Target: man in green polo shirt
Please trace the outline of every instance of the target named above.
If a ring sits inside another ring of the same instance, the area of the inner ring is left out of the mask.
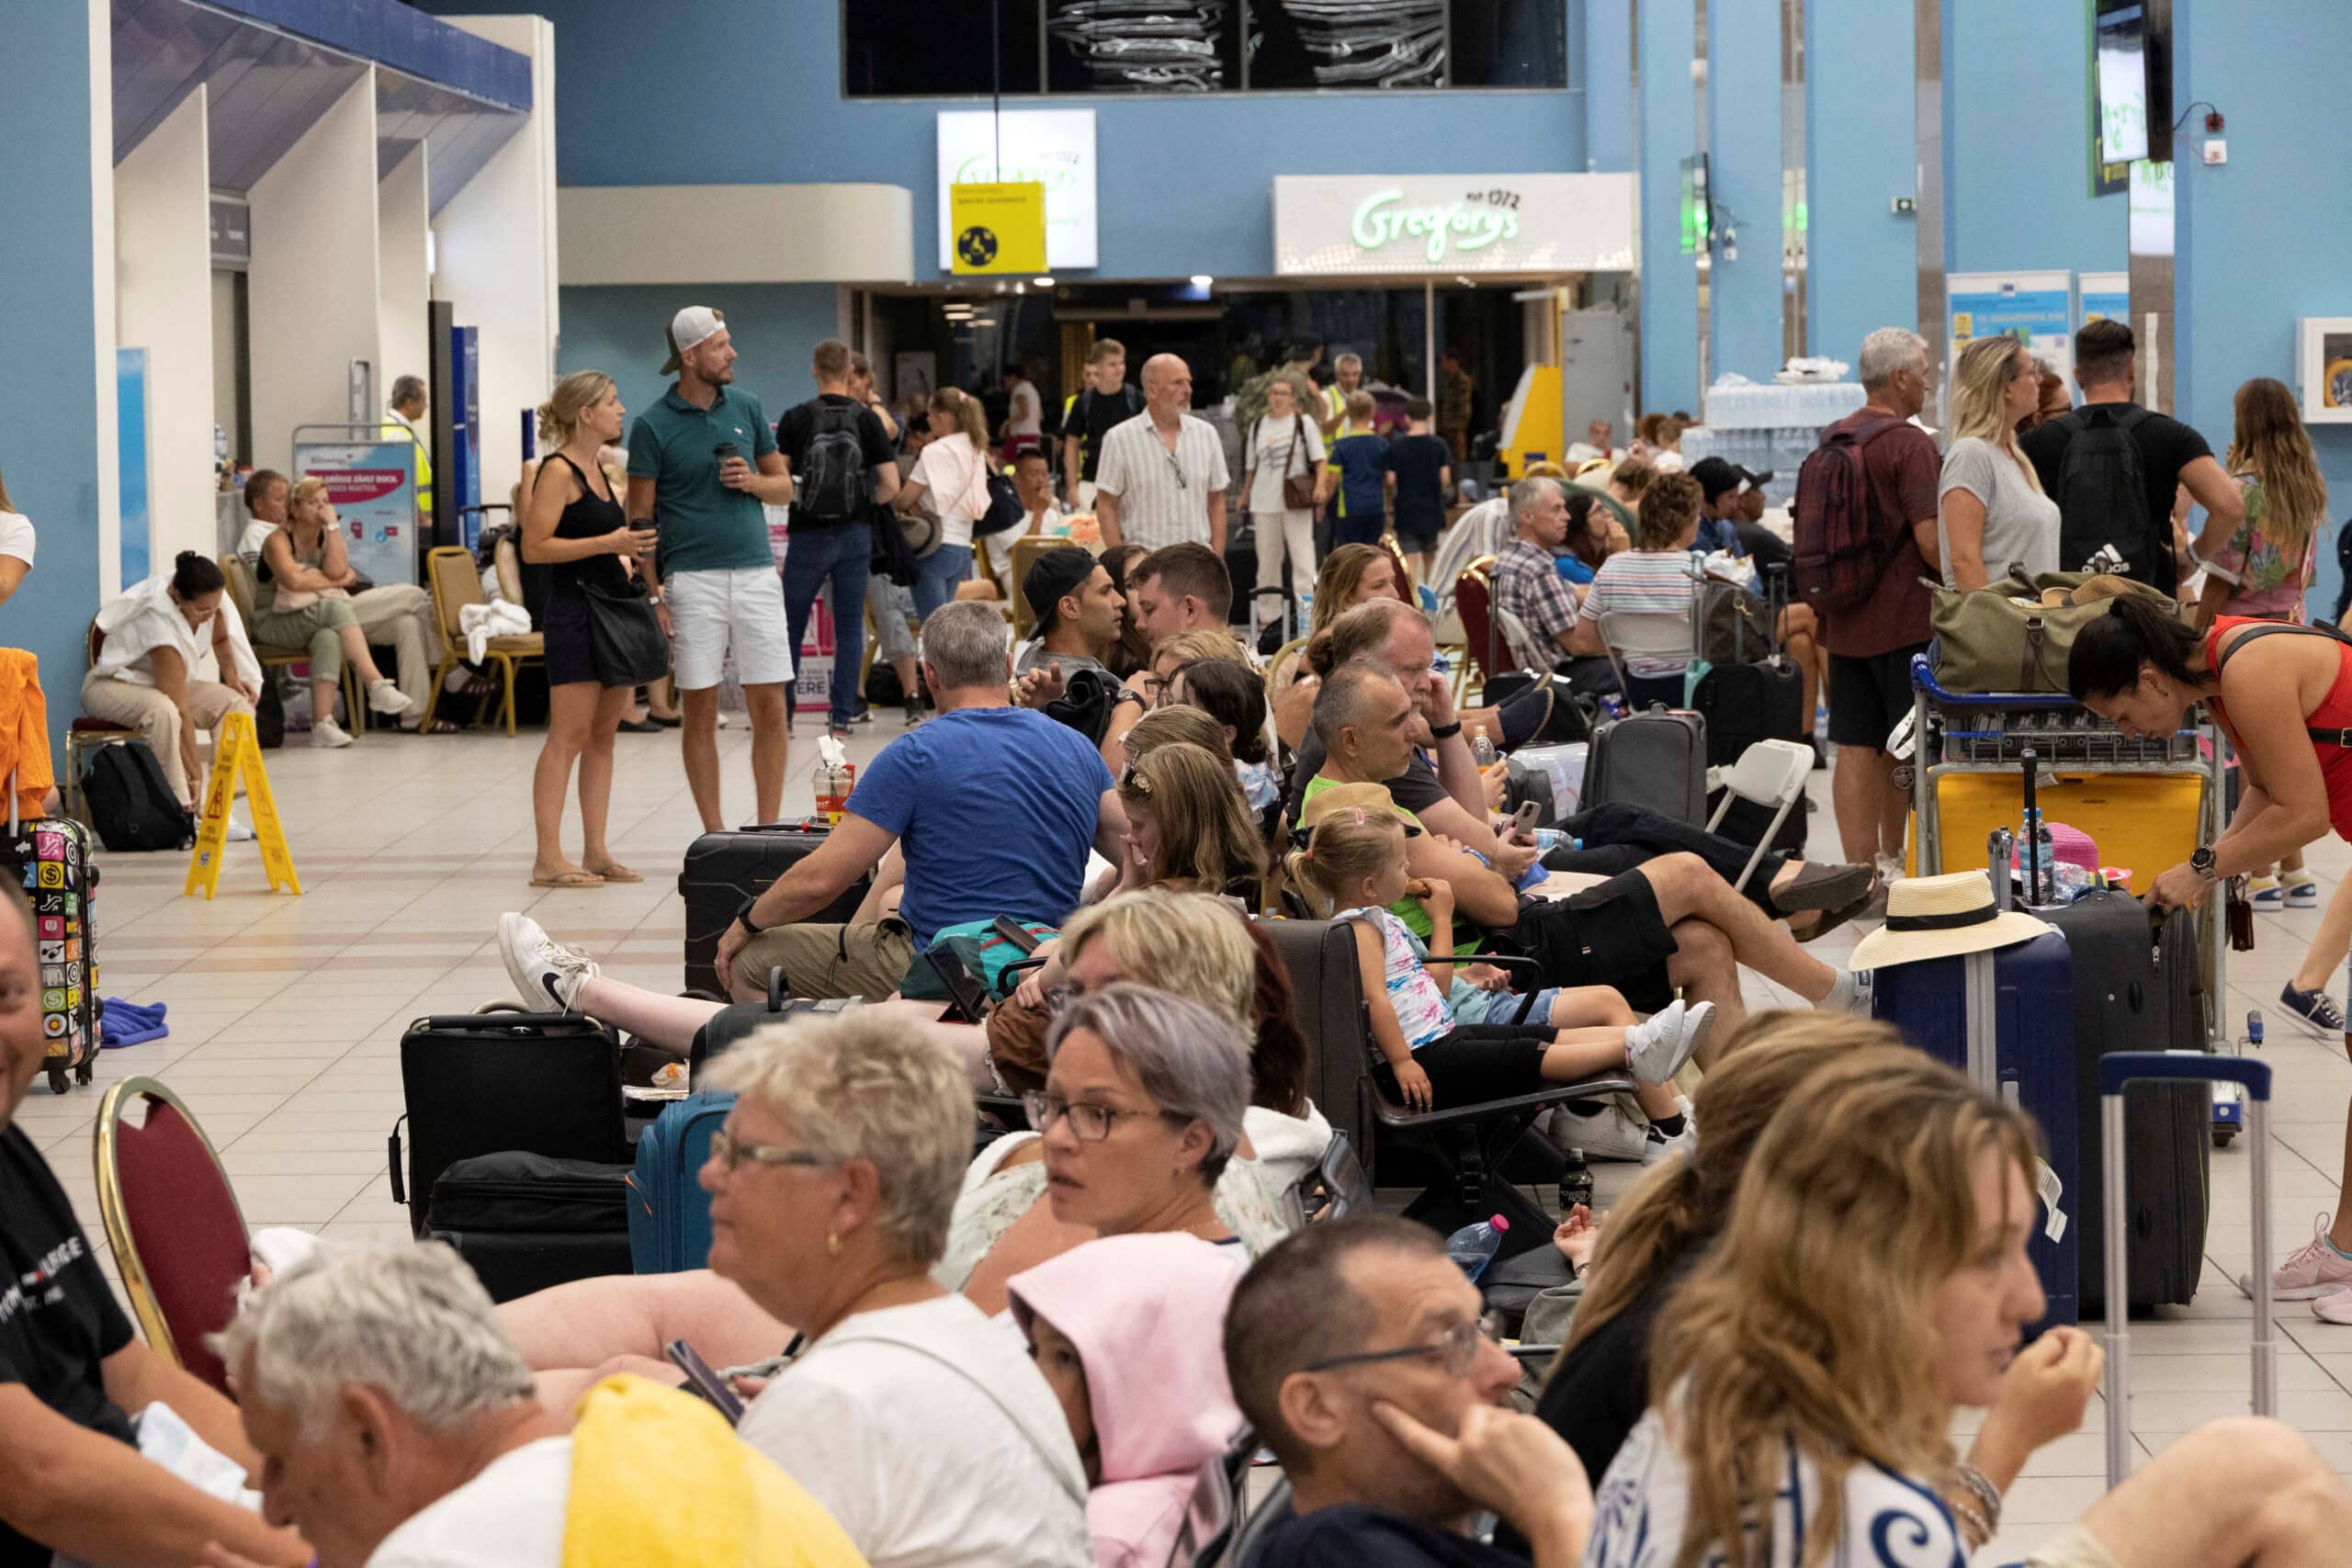
[[[637,419],[629,438],[628,516],[655,518],[660,533],[658,613],[673,640],[673,674],[683,707],[682,749],[689,785],[706,832],[723,829],[717,745],[718,690],[729,646],[749,707],[757,822],[779,819],[789,739],[786,687],[795,675],[782,590],[763,506],[788,504],[793,484],[758,400],[732,388],[735,352],[719,311],[695,305],[677,312],[669,329],[670,355],[662,371],[679,377],[668,392]]]

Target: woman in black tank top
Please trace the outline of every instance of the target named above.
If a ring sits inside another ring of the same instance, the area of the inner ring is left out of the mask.
[[[532,877],[534,886],[578,887],[643,879],[614,860],[604,842],[616,729],[631,705],[632,686],[605,687],[597,678],[590,630],[589,587],[617,593],[628,588],[624,559],[650,555],[655,536],[651,530],[630,530],[620,500],[596,459],[600,446],[619,439],[626,413],[611,378],[599,372],[582,370],[564,378],[538,412],[540,439],[553,450],[536,476],[521,524],[520,553],[526,562],[548,568],[548,594],[540,624],[550,700],[548,737],[534,773],[533,796],[537,845]],[[567,859],[560,843],[562,809],[575,758],[579,764],[584,855],[578,863]]]

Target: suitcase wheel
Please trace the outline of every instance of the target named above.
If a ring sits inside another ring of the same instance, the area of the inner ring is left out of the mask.
[[[94,1081],[95,1061],[85,1060],[74,1072],[74,1081],[81,1086],[89,1086]]]
[[[46,1074],[48,1085],[52,1094],[62,1095],[68,1091],[68,1077],[65,1069],[59,1066],[51,1066],[47,1069]]]
[[[2215,1148],[2226,1148],[2233,1140],[2237,1131],[2236,1126],[2223,1124],[2213,1126],[2211,1133],[2212,1142]]]

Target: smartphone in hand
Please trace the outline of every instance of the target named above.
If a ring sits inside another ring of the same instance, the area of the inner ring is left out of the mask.
[[[746,1407],[742,1400],[704,1360],[685,1339],[672,1340],[665,1348],[666,1356],[686,1376],[685,1387],[713,1405],[733,1426],[739,1422]]]
[[[1514,813],[1511,830],[1514,837],[1522,838],[1532,837],[1539,810],[1538,803],[1531,800],[1521,804]]]

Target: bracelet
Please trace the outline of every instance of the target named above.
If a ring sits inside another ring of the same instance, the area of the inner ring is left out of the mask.
[[[1987,1539],[1997,1530],[2002,1512],[2003,1495],[1979,1470],[1963,1462],[1957,1467],[1956,1476],[1982,1506]]]
[[[1433,739],[1442,740],[1453,738],[1461,734],[1464,727],[1458,719],[1453,724],[1442,727],[1431,727],[1430,733]]]
[[[1995,1532],[1990,1524],[1974,1507],[1956,1498],[1945,1498],[1945,1502],[1961,1526],[1966,1550],[1973,1553],[1991,1540]]]

